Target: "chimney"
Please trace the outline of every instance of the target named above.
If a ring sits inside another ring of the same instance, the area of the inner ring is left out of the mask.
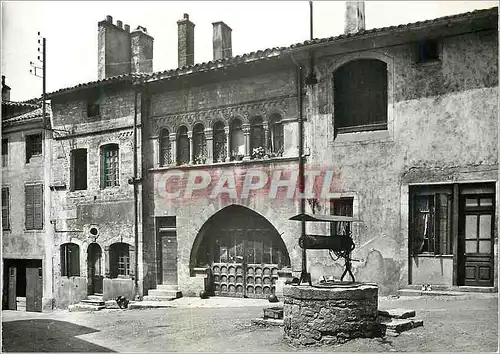
[[[177,21],[178,27],[178,67],[188,66],[194,64],[194,30],[195,24],[189,20],[189,15],[185,13],[182,20]]]
[[[6,76],[2,75],[2,101],[10,101],[10,92],[11,88],[5,84],[5,77]]]
[[[106,20],[98,22],[98,80],[113,76],[127,74],[131,72],[131,51],[130,34],[125,29],[121,28],[122,24],[122,21],[117,21],[117,25],[114,25],[112,16],[107,15]]]
[[[345,24],[345,34],[351,34],[356,33],[360,31],[365,30],[365,6],[364,1],[346,1]]]
[[[232,55],[232,48],[231,35],[232,29],[222,21],[213,23],[213,59],[217,60],[225,58],[230,58]]]
[[[147,33],[147,28],[138,25],[137,29],[130,34],[131,48],[131,73],[153,73],[153,44],[154,38]]]

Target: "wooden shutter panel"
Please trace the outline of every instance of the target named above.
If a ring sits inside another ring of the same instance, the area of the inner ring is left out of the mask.
[[[70,261],[71,263],[71,276],[79,276],[80,274],[80,257],[79,246],[77,245],[72,244],[71,251]]]
[[[2,188],[2,228],[5,230],[10,228],[9,222],[10,218],[9,201],[9,189],[7,188]]]
[[[44,185],[40,184],[34,186],[34,191],[33,195],[34,203],[34,228],[37,229],[43,229],[43,186]]]
[[[34,227],[34,205],[33,194],[34,186],[32,185],[26,185],[25,188],[25,225],[26,229],[33,229]]]
[[[75,150],[73,150],[72,152],[71,150],[70,161],[70,190],[73,191],[75,190],[76,173],[75,168]]]
[[[61,272],[61,276],[67,276],[67,270],[66,253],[66,249],[67,245],[61,245],[60,248],[60,257],[61,263],[60,261]]]

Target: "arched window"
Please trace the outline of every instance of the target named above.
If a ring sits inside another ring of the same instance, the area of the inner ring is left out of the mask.
[[[162,129],[160,133],[159,139],[160,151],[160,166],[164,166],[168,165],[172,163],[171,154],[171,147],[170,142],[169,131],[166,129]]]
[[[270,117],[269,128],[269,149],[274,156],[282,156],[284,148],[284,132],[283,125],[281,121],[281,117],[279,114],[275,114]]]
[[[387,91],[388,84],[387,77],[387,63],[374,59],[360,59],[346,63],[335,71],[334,76],[334,120],[336,133],[343,133],[359,131],[387,129],[387,105],[388,100]]]
[[[111,245],[109,250],[110,254],[110,274],[111,278],[116,278],[119,276],[126,276],[130,275],[130,258],[129,245],[125,243],[116,243]]]
[[[213,148],[214,162],[224,162],[226,158],[226,136],[224,128],[224,123],[219,121],[214,124],[213,131]]]
[[[188,132],[187,127],[183,126],[182,126],[178,129],[177,138],[177,163],[180,165],[184,164],[188,164],[190,159],[190,153],[189,138],[187,132]]]
[[[256,117],[251,121],[250,134],[250,150],[252,158],[262,158],[265,154],[264,146],[265,148],[264,139],[264,130],[263,119],[260,117]]]
[[[231,160],[237,160],[242,158],[245,154],[244,134],[242,128],[242,123],[240,119],[234,119],[230,125],[230,142]]]
[[[108,144],[101,147],[101,187],[104,188],[110,187],[119,186],[119,149],[118,144]]]
[[[80,250],[78,245],[73,243],[65,243],[60,246],[61,273],[61,276],[68,276],[66,277],[75,276],[80,276]]]
[[[193,129],[193,160],[195,164],[202,164],[206,162],[206,142],[204,130],[204,126],[198,122]]]

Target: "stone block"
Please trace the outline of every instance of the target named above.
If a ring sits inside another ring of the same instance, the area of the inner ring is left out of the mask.
[[[404,319],[412,317],[415,317],[416,313],[415,310],[413,310],[397,308],[397,309],[382,310],[378,310],[378,314],[383,317],[393,318],[400,319]]]

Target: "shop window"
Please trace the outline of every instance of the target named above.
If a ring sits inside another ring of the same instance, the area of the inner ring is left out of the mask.
[[[87,149],[76,149],[71,152],[71,190],[87,190]]]
[[[44,215],[43,204],[43,184],[35,184],[33,185],[25,185],[25,226],[27,230],[39,230],[43,229],[43,219]]]
[[[160,149],[160,166],[166,166],[172,163],[171,155],[171,151],[170,136],[169,131],[166,129],[162,129],[160,133],[159,140],[160,146],[159,151]]]
[[[196,164],[202,164],[206,162],[206,142],[204,130],[204,126],[201,124],[196,124],[193,129],[193,162]]]
[[[226,144],[226,136],[224,128],[224,124],[219,121],[214,124],[213,133],[213,144],[214,158],[214,162],[224,162],[226,158],[227,149]]]
[[[334,114],[335,130],[336,134],[363,131],[387,129],[388,84],[387,73],[387,64],[383,61],[372,59],[360,59],[346,63],[336,70],[334,74]]]
[[[29,163],[31,158],[34,156],[38,156],[42,155],[42,135],[43,134],[39,133],[38,134],[34,134],[26,136],[26,163]]]
[[[130,248],[128,244],[124,243],[115,243],[110,246],[110,272],[111,278],[116,278],[120,276],[130,276]]]
[[[75,276],[80,276],[80,250],[78,245],[73,243],[68,243],[60,245],[61,272],[61,276],[68,276],[66,277]]]
[[[109,144],[101,147],[101,156],[102,160],[101,167],[101,184],[102,188],[112,187],[119,186],[119,148],[117,144]]]
[[[189,140],[187,127],[182,126],[178,129],[177,138],[177,164],[181,165],[189,163],[190,159],[190,144]]]

